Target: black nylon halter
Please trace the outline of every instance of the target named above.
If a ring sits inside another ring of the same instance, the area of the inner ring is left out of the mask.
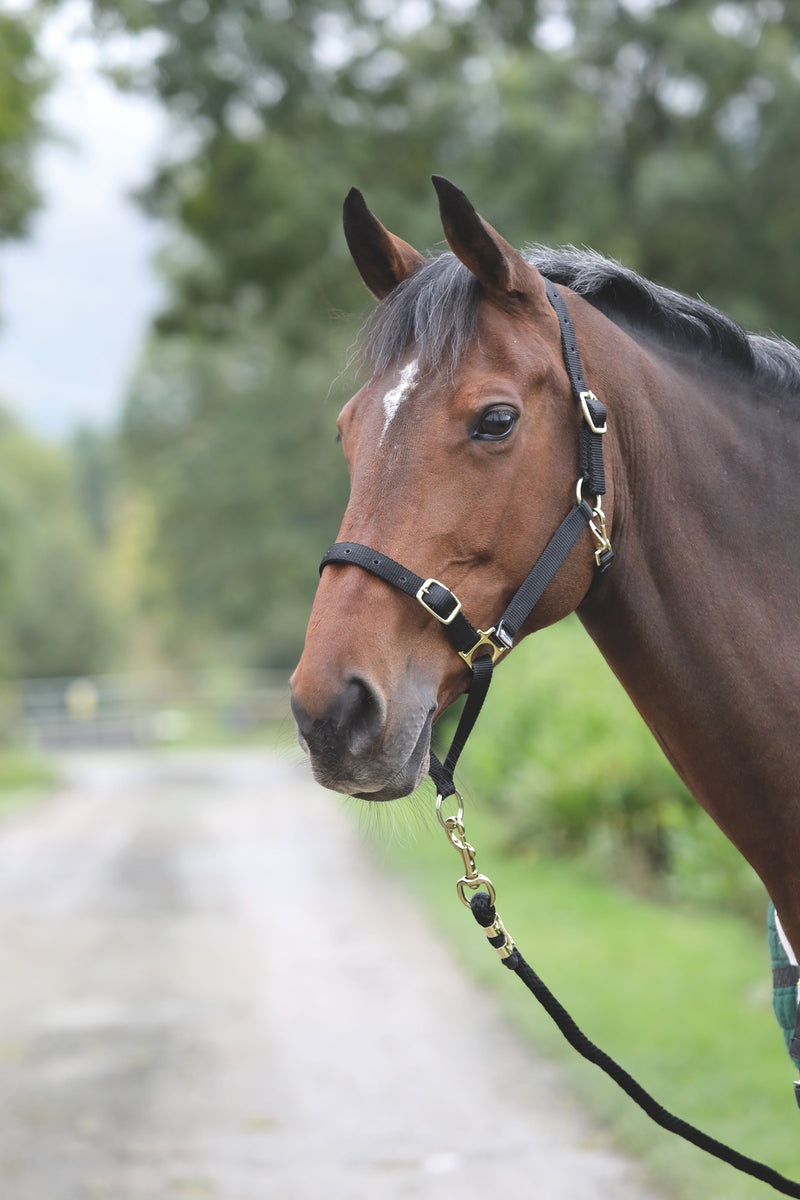
[[[551,281],[545,280],[547,296],[559,319],[563,356],[574,399],[580,406],[582,417],[579,435],[579,471],[576,503],[557,529],[497,623],[487,631],[476,630],[463,613],[460,601],[448,587],[434,578],[425,579],[378,551],[359,543],[343,542],[332,545],[321,560],[320,572],[329,564],[358,566],[418,601],[441,624],[451,643],[473,673],[465,705],[444,764],[431,752],[430,772],[440,800],[456,792],[453,776],[457,761],[480,712],[490,684],[494,664],[501,655],[512,648],[520,630],[585,529],[589,528],[596,541],[595,558],[599,574],[606,571],[615,557],[606,534],[600,499],[605,493],[602,438],[606,430],[606,409],[586,385],[574,326],[563,297]],[[596,498],[594,508],[583,496],[583,490]]]

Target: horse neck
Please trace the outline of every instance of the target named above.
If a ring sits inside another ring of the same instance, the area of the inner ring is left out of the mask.
[[[786,555],[786,532],[799,526],[800,508],[792,481],[800,445],[800,424],[789,424],[775,410],[707,372],[648,351],[615,330],[624,343],[614,358],[615,383],[607,391],[610,427],[615,431],[610,449],[616,562],[579,609],[579,616],[688,787],[758,871],[800,942],[800,806],[795,798],[797,767],[794,747],[800,727],[800,667],[791,649],[797,636],[800,557]],[[791,877],[799,892],[793,901],[784,882]],[[787,719],[794,735],[786,738]]]

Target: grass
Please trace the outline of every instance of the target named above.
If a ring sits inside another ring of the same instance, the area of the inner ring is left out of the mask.
[[[0,815],[28,801],[42,789],[53,783],[53,771],[51,765],[44,759],[21,747],[0,748]]]
[[[798,1116],[792,1092],[793,1069],[772,1011],[767,941],[743,918],[650,901],[612,889],[575,863],[509,856],[488,814],[468,812],[467,835],[478,848],[477,866],[492,878],[498,891],[498,908],[523,954],[591,1039],[629,1070],[664,1106],[724,1142],[792,1177],[800,1174],[800,1156],[795,1148]],[[655,1126],[603,1073],[577,1056],[523,986],[502,967],[454,892],[462,861],[441,833],[425,832],[413,846],[396,844],[381,851],[408,878],[430,909],[434,921],[478,981],[495,992],[503,1011],[540,1052],[561,1062],[568,1082],[623,1147],[638,1156],[658,1182],[681,1200],[750,1200],[773,1190],[734,1171]]]
[[[466,833],[478,850],[477,868],[495,880],[500,913],[526,958],[591,1039],[618,1061],[669,1110],[743,1153],[800,1180],[797,1114],[792,1088],[794,1071],[771,1007],[771,979],[766,937],[766,897],[761,883],[677,781],[633,707],[576,621],[567,621],[530,639],[502,668],[458,772],[467,800]],[[372,843],[409,880],[478,982],[495,991],[500,1007],[539,1051],[561,1063],[568,1082],[622,1146],[637,1156],[667,1193],[681,1200],[755,1200],[775,1191],[735,1171],[654,1125],[603,1073],[576,1055],[521,983],[504,970],[454,892],[463,865],[436,824],[422,832],[408,819],[409,836],[388,838],[389,824],[373,816]],[[406,818],[396,808],[390,819],[395,836]]]

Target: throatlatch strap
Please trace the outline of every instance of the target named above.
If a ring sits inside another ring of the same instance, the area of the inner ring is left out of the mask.
[[[593,512],[586,500],[575,505],[556,531],[532,569],[512,599],[496,628],[496,636],[499,642],[511,648],[522,626],[576,543],[582,531],[587,527],[593,516]]]
[[[579,459],[580,475],[593,495],[600,496],[605,495],[605,479],[602,446],[602,438],[606,423],[606,408],[588,388],[585,378],[574,326],[565,301],[558,289],[552,281],[545,279],[545,286],[547,297],[558,317],[561,334],[563,357],[575,401],[580,406],[583,416],[579,437]]]

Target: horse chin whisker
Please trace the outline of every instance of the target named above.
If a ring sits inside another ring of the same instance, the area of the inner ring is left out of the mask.
[[[345,803],[354,813],[360,832],[371,841],[404,848],[416,845],[421,834],[426,833],[435,826],[435,811],[434,798],[428,785],[424,783],[408,796],[401,797],[390,802],[369,802],[354,796],[347,796]]]

